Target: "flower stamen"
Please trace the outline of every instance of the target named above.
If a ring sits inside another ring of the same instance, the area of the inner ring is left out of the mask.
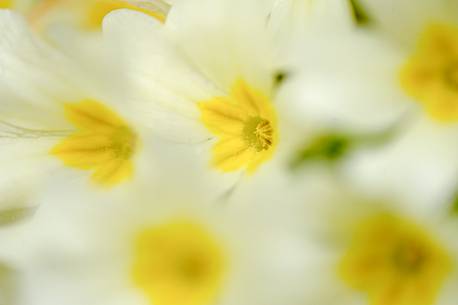
[[[252,147],[258,152],[269,149],[271,147],[273,139],[273,129],[269,121],[260,117],[251,117],[246,123],[243,131],[244,137],[248,144]]]

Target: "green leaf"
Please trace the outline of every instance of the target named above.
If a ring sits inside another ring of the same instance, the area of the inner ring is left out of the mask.
[[[326,134],[328,135],[323,135],[316,138],[297,153],[293,159],[290,165],[291,169],[295,169],[310,161],[323,161],[332,163],[342,158],[349,150],[351,146],[351,142],[350,138],[344,135],[338,134]]]
[[[380,132],[365,134],[346,134],[339,132],[332,132],[318,136],[301,148],[292,159],[290,163],[290,168],[294,170],[312,161],[323,161],[329,164],[335,164],[345,157],[352,151],[359,148],[377,148],[393,140],[399,133],[403,125],[401,124],[395,124],[390,127]]]
[[[349,0],[353,15],[354,19],[358,25],[363,26],[365,26],[371,23],[372,21],[370,17],[367,12],[361,4],[359,0]]]

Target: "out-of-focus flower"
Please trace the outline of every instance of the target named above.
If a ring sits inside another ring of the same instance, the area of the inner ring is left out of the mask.
[[[458,26],[437,23],[433,24],[426,28],[419,39],[419,43],[416,49],[401,71],[401,84],[406,92],[422,105],[424,109],[432,119],[445,123],[449,122],[454,123],[458,122],[458,106],[456,102],[458,98],[456,87],[458,83],[456,79],[457,67],[453,64],[458,58]]]
[[[257,218],[225,205],[205,191],[209,186],[200,184],[201,173],[191,171],[189,166],[185,172],[173,168],[175,162],[162,162],[163,176],[159,183],[151,183],[126,196],[119,197],[115,200],[107,200],[81,189],[69,199],[66,192],[75,190],[60,184],[62,193],[53,191],[41,198],[47,202],[37,213],[33,220],[15,229],[15,236],[0,233],[0,238],[7,247],[0,252],[0,257],[9,260],[21,273],[21,299],[24,304],[48,305],[59,304],[80,305],[97,300],[99,304],[170,305],[236,304],[247,302],[251,304],[265,304],[266,300],[270,302],[277,291],[270,285],[278,279],[269,274],[274,260],[268,246],[273,237],[268,226],[264,227]],[[244,207],[251,202],[238,202]],[[67,218],[69,212],[74,216]]]
[[[308,1],[278,0],[272,11],[272,27],[286,28],[281,36],[289,38],[289,56],[283,59],[286,66],[290,65],[291,76],[282,93],[284,95],[281,99],[289,113],[289,117],[300,128],[307,130],[310,125],[316,124],[325,129],[359,133],[384,131],[399,120],[408,107],[397,101],[403,99],[402,90],[392,90],[394,77],[387,72],[398,66],[402,60],[402,55],[389,43],[357,28],[352,10],[351,1]],[[377,116],[366,115],[377,108]],[[301,14],[301,18],[292,18],[293,14]],[[292,35],[298,39],[291,39]],[[334,90],[327,90],[330,86]],[[302,22],[294,22],[298,19]]]
[[[396,77],[389,72],[402,64],[402,54],[387,41],[357,28],[357,16],[352,5],[352,1],[280,1],[273,7],[269,26],[282,40],[288,47],[283,49],[282,66],[287,78],[278,94],[277,100],[285,119],[294,127],[294,134],[303,137],[295,142],[295,152],[290,154],[290,166],[296,170],[307,170],[311,164],[322,163],[336,169],[341,169],[345,162],[354,152],[367,147],[379,147],[401,128],[409,106],[401,89],[393,86]],[[376,109],[378,115],[370,115]]]
[[[381,188],[417,197],[417,200],[434,197],[439,201],[444,200],[454,192],[458,183],[458,127],[456,117],[458,95],[453,84],[455,61],[458,57],[454,16],[458,16],[458,11],[451,1],[420,1],[412,8],[410,1],[358,1],[373,21],[361,29],[393,46],[398,52],[397,65],[388,65],[389,59],[380,58],[378,62],[385,67],[378,70],[391,79],[390,82],[378,83],[385,95],[401,92],[405,97],[390,99],[395,103],[410,107],[409,115],[404,118],[403,129],[386,147],[379,147],[361,155],[356,164],[356,176],[360,181],[371,182],[374,189]],[[379,175],[383,171],[391,172],[391,175]],[[376,114],[372,110],[367,112],[368,117]]]
[[[291,235],[297,237],[302,234],[304,239],[302,264],[298,264],[302,273],[295,280],[303,285],[295,285],[297,294],[303,293],[304,303],[343,304],[388,304],[392,305],[417,304],[421,305],[452,304],[456,298],[458,252],[458,245],[454,237],[456,228],[455,219],[449,215],[450,202],[439,204],[433,207],[415,203],[400,202],[389,195],[377,198],[353,193],[346,184],[331,182],[319,183],[311,180],[309,185],[302,184],[302,203],[297,199],[294,204],[299,204],[300,209],[292,208],[296,222],[302,218],[302,227],[291,230]]]
[[[386,31],[391,34],[391,38],[403,46],[407,54],[403,65],[400,69],[400,84],[405,92],[423,108],[427,116],[438,123],[447,123],[452,124],[458,122],[458,107],[456,103],[457,97],[455,87],[455,62],[458,56],[457,48],[458,44],[458,33],[456,19],[458,15],[458,7],[451,1],[420,1],[415,9],[411,8],[407,1],[393,2],[394,1],[382,2],[366,0],[362,2],[375,17],[377,29]],[[404,27],[402,31],[392,30],[398,27],[401,23]],[[399,14],[391,14],[392,9],[399,10]],[[402,14],[402,20],[398,19]]]
[[[425,229],[421,223],[415,223],[405,217],[382,212],[363,219],[357,224],[346,250],[339,261],[338,270],[341,280],[350,287],[367,295],[370,304],[388,303],[395,304],[436,304],[447,281],[451,277],[454,263],[450,251],[446,248],[450,245],[440,240],[443,236],[433,236]]]
[[[115,0],[0,0],[0,19],[0,219],[0,305],[236,305],[319,304],[330,305],[455,305],[458,294],[458,244],[456,240],[458,203],[458,5],[449,0],[420,0],[414,5],[408,0]],[[233,183],[245,174],[255,174],[255,178]]]

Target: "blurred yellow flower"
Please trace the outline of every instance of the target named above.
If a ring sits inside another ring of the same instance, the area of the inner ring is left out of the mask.
[[[428,26],[421,36],[416,51],[401,70],[401,80],[402,86],[406,92],[424,106],[426,111],[436,120],[443,122],[458,122],[458,27],[453,25],[443,24],[433,24]]]
[[[451,258],[444,247],[419,226],[405,219],[385,214],[380,214],[372,217],[361,223],[354,234],[349,248],[340,261],[339,270],[342,280],[355,289],[367,293],[370,305],[429,305],[434,304],[439,293],[452,269]]]
[[[139,233],[135,244],[136,250],[134,255],[133,278],[137,286],[145,292],[153,304],[162,305],[200,305],[213,304],[220,289],[224,275],[226,264],[222,249],[214,237],[202,226],[196,223],[182,220],[165,223],[149,228]]]
[[[13,2],[12,0],[0,0],[0,8],[10,8],[12,6]]]

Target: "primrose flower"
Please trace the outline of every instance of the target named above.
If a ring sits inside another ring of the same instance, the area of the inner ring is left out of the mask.
[[[122,83],[116,75],[121,75],[113,66],[103,60],[99,60],[97,69],[86,70],[88,65],[84,63],[79,64],[45,44],[31,33],[25,21],[19,16],[9,11],[0,11],[0,25],[4,33],[0,38],[0,48],[3,54],[0,60],[0,68],[3,73],[0,80],[2,110],[0,116],[1,165],[4,170],[11,174],[2,176],[0,185],[3,195],[2,202],[24,201],[38,185],[49,177],[68,171],[90,176],[91,185],[107,189],[119,186],[133,180],[138,172],[136,163],[143,149],[147,147],[142,126],[138,125],[126,105],[128,86]],[[8,201],[9,197],[19,198]]]
[[[202,142],[210,138],[211,148],[210,167],[221,173],[245,172],[254,173],[276,156],[279,149],[291,133],[283,128],[289,124],[283,116],[284,108],[277,98],[279,89],[287,77],[283,69],[288,46],[275,38],[282,23],[274,21],[282,18],[273,16],[269,27],[269,16],[274,6],[272,1],[192,1],[179,1],[173,5],[164,24],[136,12],[125,10],[111,13],[105,20],[103,29],[107,40],[111,41],[112,47],[124,55],[127,74],[137,86],[135,99],[142,100],[145,105],[144,120],[164,130],[165,136],[181,141]]]
[[[103,305],[127,304],[136,305],[184,305],[237,304],[244,302],[263,304],[267,300],[272,301],[276,291],[273,287],[275,276],[274,269],[275,259],[270,254],[269,246],[272,239],[269,227],[243,211],[235,210],[208,196],[207,186],[200,184],[200,174],[188,170],[184,173],[171,167],[163,168],[164,175],[159,183],[149,183],[126,196],[120,196],[115,199],[100,198],[82,188],[73,196],[62,201],[69,189],[61,183],[61,192],[52,192],[40,198],[46,202],[31,221],[17,227],[10,227],[7,233],[0,231],[0,238],[7,247],[0,252],[0,257],[16,269],[22,279],[21,298],[26,304],[51,305],[64,303],[78,305],[97,302]],[[239,202],[245,206],[249,202]],[[69,220],[68,213],[74,215]],[[58,263],[49,265],[50,261]]]
[[[420,1],[413,8],[408,1],[369,1],[358,1],[372,21],[367,27],[358,29],[381,39],[392,46],[398,55],[395,65],[388,65],[388,59],[381,58],[379,63],[386,68],[378,70],[390,78],[389,87],[383,87],[389,83],[380,84],[381,92],[392,94],[401,92],[404,97],[390,100],[400,105],[408,106],[409,110],[399,124],[398,132],[385,146],[367,150],[356,158],[356,179],[374,189],[391,190],[419,200],[440,201],[454,193],[458,184],[458,133],[457,106],[458,96],[454,83],[455,62],[458,58],[457,47],[458,37],[457,24],[458,9],[453,1]],[[391,175],[380,175],[381,171],[388,171]]]
[[[450,201],[436,202],[425,205],[421,202],[403,202],[388,194],[374,196],[351,188],[348,184],[333,178],[317,182],[316,175],[314,180],[304,181],[297,187],[303,192],[290,199],[291,215],[288,221],[297,225],[290,228],[290,233],[296,240],[302,238],[302,246],[296,247],[302,254],[299,272],[295,272],[293,292],[301,291],[304,304],[318,301],[327,304],[408,305],[429,305],[452,304],[456,298],[458,246],[454,237],[456,217],[449,212],[453,207]]]

